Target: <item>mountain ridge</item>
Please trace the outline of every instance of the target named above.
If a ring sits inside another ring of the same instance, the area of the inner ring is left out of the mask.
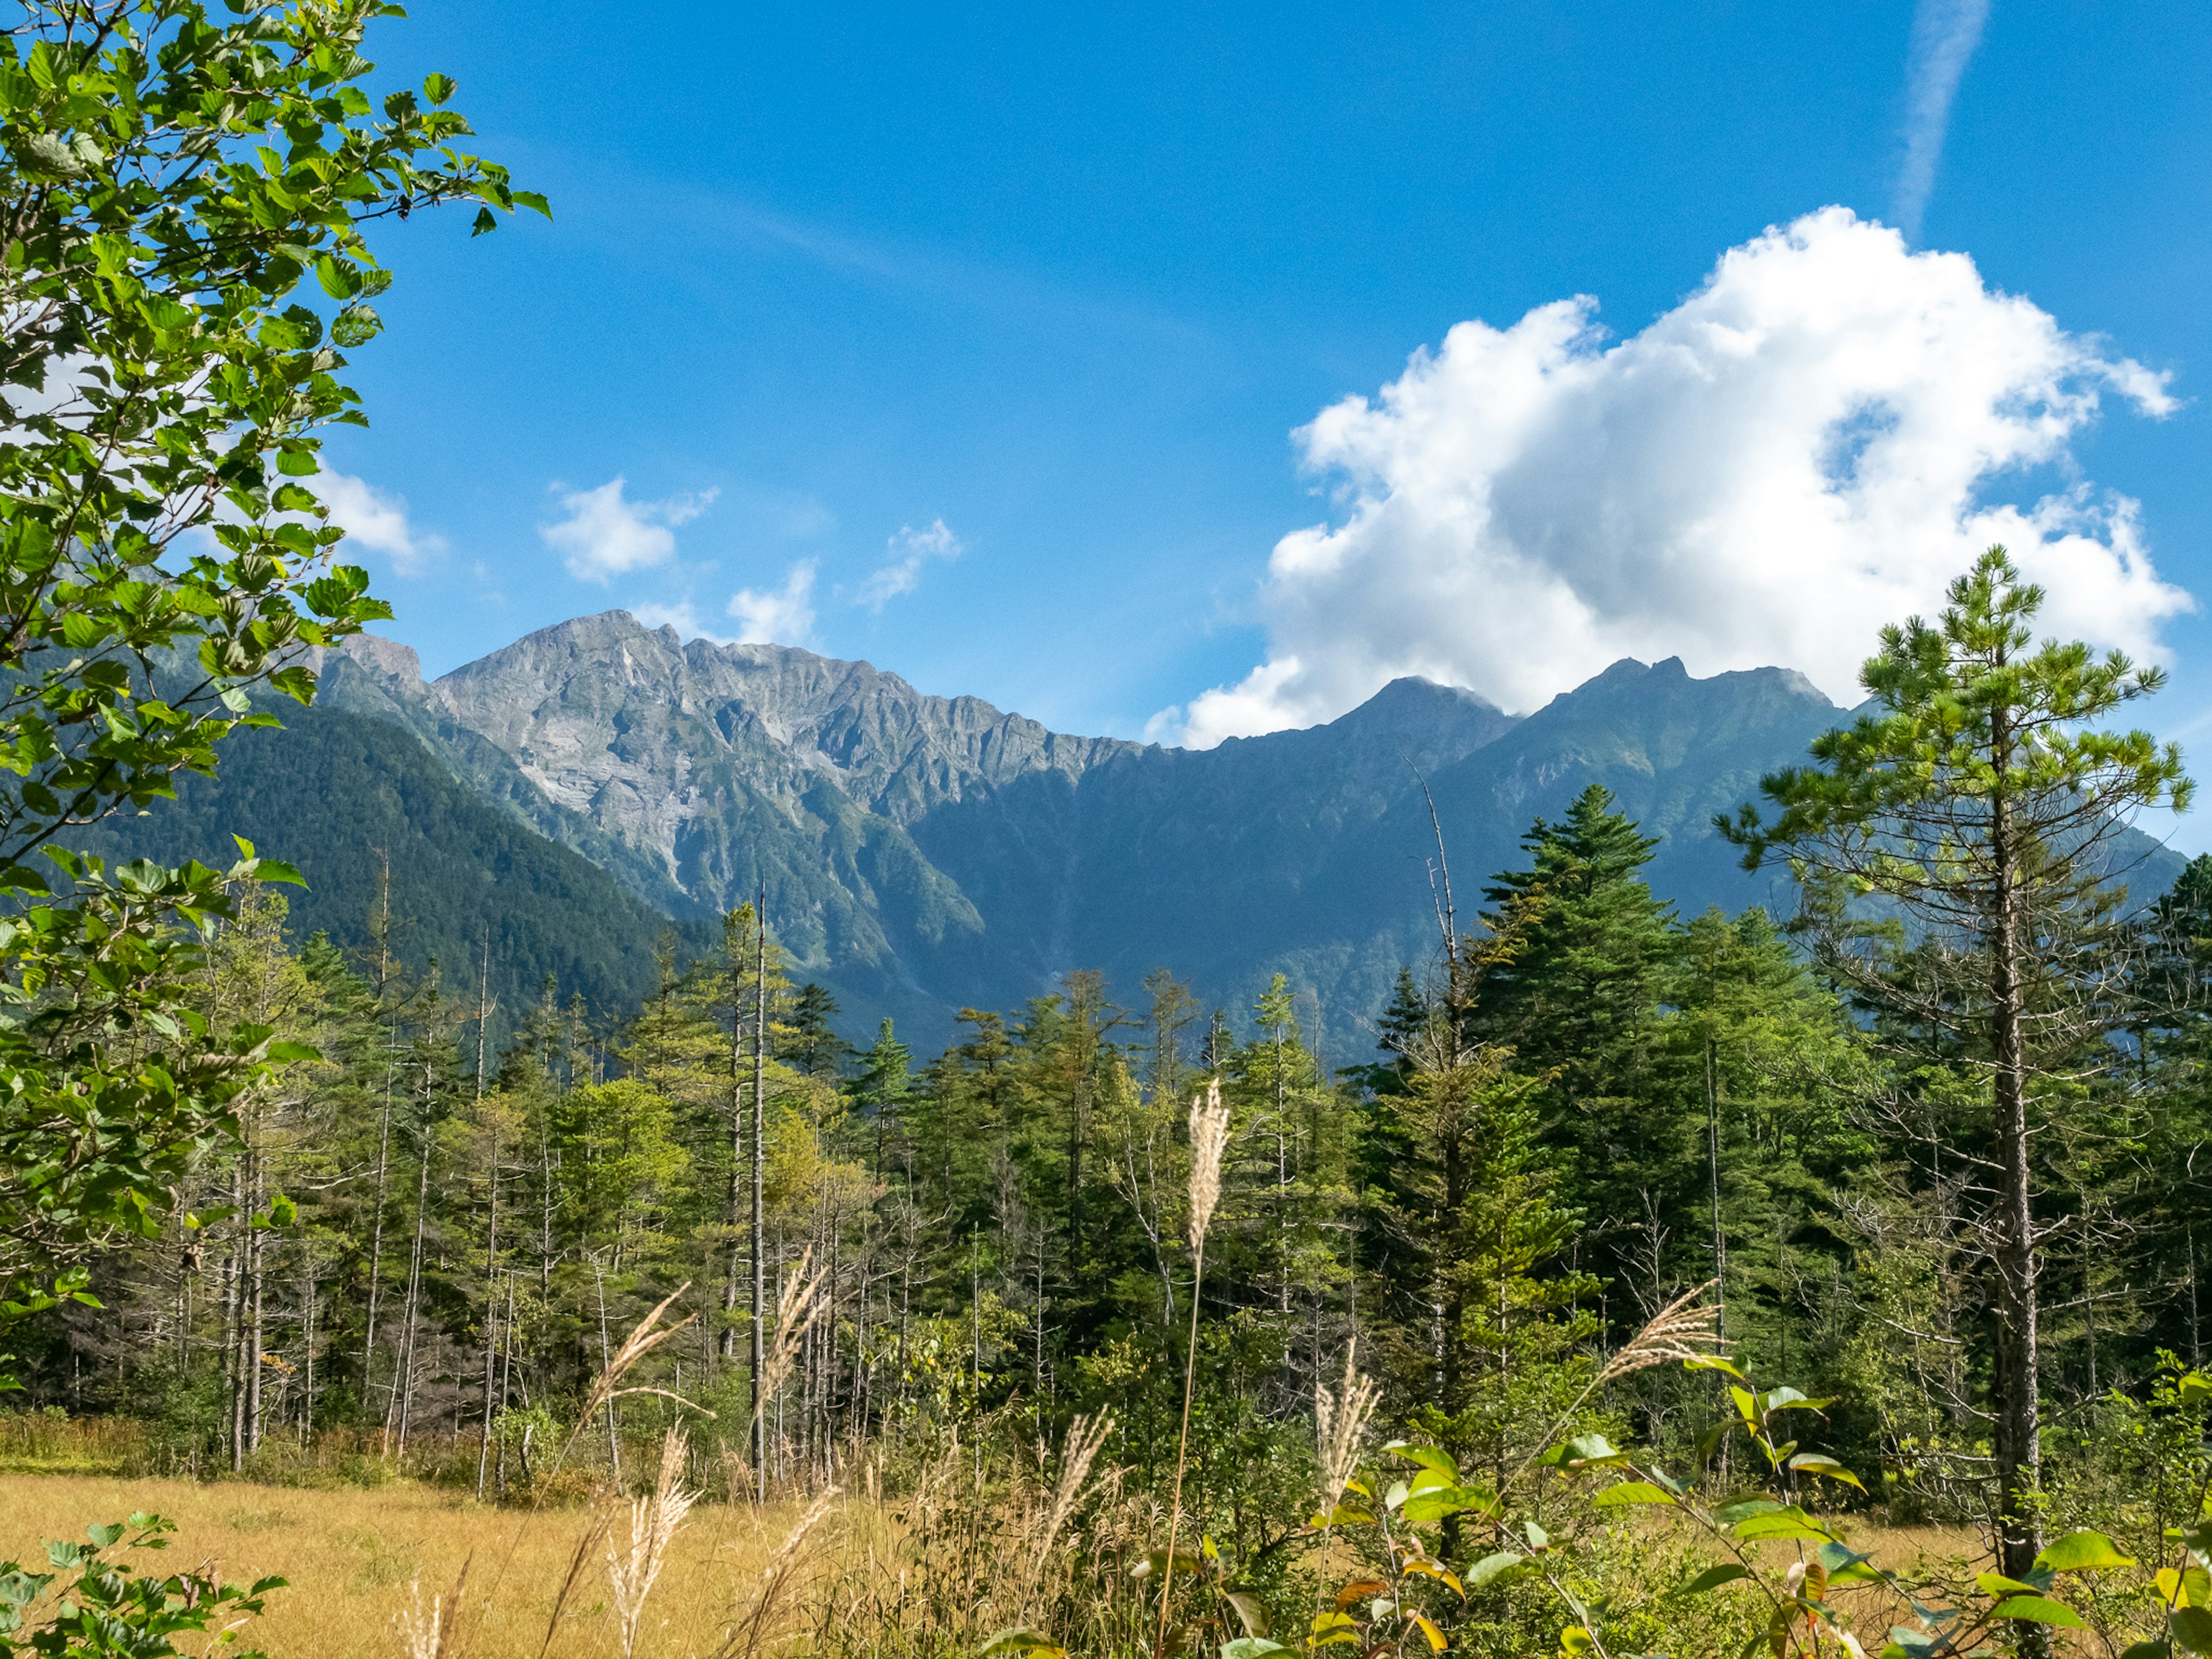
[[[1525,716],[1507,715],[1471,692],[1408,676],[1331,722],[1191,750],[1061,733],[977,698],[928,696],[891,672],[782,646],[719,646],[610,611],[544,629],[431,681],[404,642],[367,635],[322,654],[323,694],[283,732],[256,733],[250,768],[191,783],[170,817],[143,819],[107,844],[175,858],[224,852],[219,831],[240,823],[316,884],[301,914],[338,927],[368,908],[358,842],[371,833],[445,869],[451,892],[424,889],[442,955],[514,907],[517,957],[581,976],[595,1005],[617,1016],[669,926],[696,946],[724,908],[759,896],[796,975],[831,988],[856,1038],[888,1014],[923,1048],[949,1034],[962,1007],[1018,1008],[1074,969],[1099,969],[1124,994],[1165,965],[1212,1005],[1246,1007],[1278,970],[1297,986],[1310,1031],[1338,1060],[1363,1052],[1399,966],[1427,962],[1437,945],[1428,867],[1442,851],[1468,918],[1493,873],[1525,864],[1521,836],[1598,782],[1659,842],[1647,873],[1680,914],[1791,902],[1780,881],[1745,875],[1710,825],[1846,714],[1796,671],[1768,667],[1692,678],[1680,659],[1619,662]],[[342,780],[363,797],[351,832],[343,799],[283,804],[292,775]],[[559,913],[591,908],[591,949],[559,969]],[[2162,890],[2181,860],[2141,836],[2144,890]],[[370,739],[361,722],[410,733],[414,746]]]
[[[961,1006],[1016,1006],[1073,967],[1100,967],[1124,988],[1164,963],[1224,1004],[1244,1003],[1277,968],[1292,974],[1323,1025],[1371,1014],[1400,963],[1422,959],[1434,933],[1425,866],[1435,850],[1434,799],[1451,866],[1480,880],[1517,860],[1517,839],[1535,815],[1556,815],[1587,781],[1602,781],[1662,840],[1654,884],[1687,908],[1764,898],[1705,826],[1843,714],[1795,671],[1770,667],[1692,680],[1680,659],[1620,662],[1524,718],[1506,714],[1471,692],[1407,676],[1332,722],[1192,750],[1062,733],[975,697],[925,695],[892,672],[787,647],[691,641],[618,610],[556,623],[428,682],[401,642],[364,636],[325,663],[328,703],[407,726],[459,783],[610,872],[641,901],[691,921],[765,891],[768,915],[802,974],[836,984],[856,1014],[881,1011],[945,1025]]]

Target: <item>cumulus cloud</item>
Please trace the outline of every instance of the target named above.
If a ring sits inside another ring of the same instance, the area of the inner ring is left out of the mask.
[[[548,545],[563,556],[567,569],[574,577],[605,585],[614,575],[665,563],[674,554],[674,530],[698,517],[714,500],[717,492],[678,495],[658,501],[629,501],[624,496],[625,479],[619,476],[597,489],[562,494],[559,505],[568,516],[556,523],[540,526],[540,535]]]
[[[1622,658],[1680,657],[1698,675],[1776,663],[1801,669],[1838,701],[1856,701],[1856,673],[1882,623],[1938,606],[1946,581],[1999,541],[2050,594],[2046,625],[2155,658],[2160,620],[2191,607],[2188,596],[2157,579],[2145,550],[2136,505],[2078,478],[2067,446],[2110,393],[2154,416],[2173,408],[2162,376],[2061,327],[2027,300],[1992,291],[1964,255],[1911,252],[1898,233],[1831,207],[1727,252],[1699,290],[1633,337],[1607,344],[1587,297],[1547,304],[1505,329],[1462,322],[1374,399],[1347,398],[1295,434],[1308,468],[1336,485],[1339,519],[1286,535],[1274,549],[1258,600],[1270,636],[1267,660],[1243,680],[1155,717],[1152,736],[1196,744],[1333,718],[1401,674],[1468,686],[1510,710],[1528,710]],[[2057,471],[2060,486],[2025,505],[1992,499],[1992,489],[2033,467]]]
[[[963,544],[939,516],[921,531],[904,526],[887,540],[886,562],[873,571],[861,586],[856,601],[878,612],[890,599],[913,591],[919,583],[925,562],[933,558],[954,559],[963,551]]]
[[[1904,155],[1896,190],[1896,217],[1908,235],[1917,239],[1946,138],[1953,104],[1965,70],[1980,41],[1990,8],[1990,0],[1920,0],[1917,6],[1908,63]]]
[[[781,589],[765,591],[742,589],[732,596],[727,606],[727,613],[738,621],[737,641],[746,643],[805,644],[810,640],[816,618],[811,601],[817,562],[811,558],[799,560],[792,566]]]
[[[431,557],[446,547],[442,538],[414,530],[404,498],[377,489],[358,477],[327,471],[314,480],[314,488],[330,510],[331,520],[347,531],[349,541],[387,557],[395,574],[404,578],[416,575]]]

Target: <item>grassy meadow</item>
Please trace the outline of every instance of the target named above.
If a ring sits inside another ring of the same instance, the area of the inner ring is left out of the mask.
[[[275,1485],[29,1470],[19,1448],[0,1462],[0,1555],[33,1565],[46,1538],[82,1538],[86,1522],[154,1510],[179,1523],[165,1557],[129,1556],[137,1566],[209,1567],[233,1583],[281,1575],[290,1586],[270,1595],[266,1616],[237,1632],[240,1644],[280,1659],[427,1659],[402,1626],[469,1571],[447,1654],[458,1659],[625,1659],[599,1511],[576,1504],[535,1511],[485,1504],[453,1490],[398,1478],[383,1486]],[[913,1581],[963,1564],[902,1551],[890,1507],[861,1495],[834,1500],[814,1518],[796,1555],[787,1547],[808,1510],[799,1503],[698,1504],[672,1536],[628,1659],[730,1659],[757,1653],[970,1653],[980,1632],[944,1626],[942,1585]],[[1972,1534],[1954,1528],[1853,1528],[1853,1544],[1898,1569],[1960,1559],[1978,1548]],[[753,1617],[780,1557],[794,1566],[763,1619]],[[613,1541],[629,1544],[628,1507],[612,1516]],[[977,1582],[988,1600],[990,1563],[966,1563]]]
[[[177,1568],[215,1562],[224,1579],[242,1583],[276,1574],[291,1584],[269,1596],[267,1616],[239,1632],[240,1642],[281,1659],[407,1659],[410,1650],[397,1621],[421,1599],[448,1595],[465,1561],[469,1565],[455,1650],[473,1659],[593,1659],[622,1654],[603,1542],[584,1563],[548,1650],[547,1625],[591,1516],[580,1507],[531,1512],[501,1509],[408,1481],[375,1489],[285,1487],[95,1475],[0,1474],[0,1553],[28,1565],[42,1562],[44,1539],[81,1537],[87,1521],[155,1510],[179,1522],[165,1558],[125,1557],[144,1569],[163,1559]],[[801,1506],[772,1504],[761,1510],[702,1503],[674,1535],[641,1627],[635,1659],[692,1659],[721,1650],[732,1624],[750,1608],[770,1557],[790,1534]],[[823,1516],[815,1542],[831,1553],[867,1541],[866,1509]],[[763,1647],[801,1632],[806,1610],[794,1601],[762,1637]],[[615,1523],[616,1540],[627,1544],[627,1515]],[[811,1574],[819,1575],[826,1558],[814,1553]]]

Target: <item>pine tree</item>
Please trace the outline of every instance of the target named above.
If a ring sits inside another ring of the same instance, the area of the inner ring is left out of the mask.
[[[1666,1139],[1655,1142],[1653,1050],[1677,945],[1668,906],[1654,896],[1642,873],[1658,843],[1615,809],[1609,793],[1595,784],[1580,794],[1558,824],[1538,818],[1521,840],[1530,858],[1528,869],[1502,873],[1486,890],[1493,930],[1510,912],[1521,917],[1516,951],[1486,973],[1476,1018],[1483,1037],[1512,1049],[1516,1070],[1540,1082],[1545,1139],[1571,1154],[1572,1179],[1586,1206],[1600,1271],[1616,1279],[1627,1273],[1645,1193],[1672,1180],[1682,1150]]]

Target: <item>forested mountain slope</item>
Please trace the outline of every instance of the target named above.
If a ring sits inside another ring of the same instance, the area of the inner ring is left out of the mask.
[[[1655,889],[1685,913],[1775,899],[1771,878],[1747,878],[1708,825],[1843,714],[1798,673],[1771,668],[1692,680],[1680,662],[1622,663],[1521,720],[1462,690],[1404,678],[1333,723],[1191,751],[1061,734],[973,698],[925,696],[893,674],[785,647],[688,641],[617,611],[563,623],[428,684],[405,646],[366,638],[327,665],[323,703],[224,775],[265,851],[299,861],[319,886],[301,913],[320,921],[365,913],[373,857],[428,792],[423,761],[514,836],[527,827],[615,878],[586,896],[576,865],[492,836],[483,856],[507,861],[484,902],[532,908],[542,892],[605,944],[605,961],[574,966],[592,998],[642,973],[656,913],[699,926],[759,891],[798,975],[832,986],[856,1035],[885,1012],[933,1042],[961,1006],[1016,1006],[1073,967],[1099,968],[1122,990],[1166,964],[1211,1002],[1247,1004],[1274,970],[1289,972],[1325,1042],[1351,1056],[1401,963],[1422,961],[1437,933],[1428,870],[1437,849],[1432,796],[1463,920],[1493,872],[1516,864],[1520,835],[1597,781],[1662,844],[1651,868]],[[289,744],[327,745],[362,720],[411,730],[428,752],[346,736],[348,773],[324,786],[276,758]],[[192,784],[186,802],[199,832],[230,827],[206,785]],[[476,858],[462,834],[440,842],[439,860]],[[327,795],[287,817],[277,803],[310,787]],[[2179,861],[2160,855],[2149,876],[2161,887]],[[459,823],[441,795],[435,823]]]
[[[193,857],[217,866],[236,858],[232,834],[300,868],[306,887],[280,886],[297,939],[324,931],[365,970],[375,954],[373,929],[388,860],[393,957],[418,976],[437,963],[442,994],[473,1014],[480,992],[480,952],[490,931],[490,994],[497,1004],[488,1036],[494,1051],[555,981],[562,1003],[580,994],[598,1022],[628,1016],[657,983],[653,954],[672,923],[584,857],[540,836],[458,781],[408,732],[386,721],[337,708],[291,710],[283,731],[246,731],[226,744],[219,779],[185,775],[176,799],[141,817],[115,818],[76,836],[78,847],[112,860],[144,856],[174,864]],[[681,925],[682,945],[697,949],[711,934],[703,922]]]

